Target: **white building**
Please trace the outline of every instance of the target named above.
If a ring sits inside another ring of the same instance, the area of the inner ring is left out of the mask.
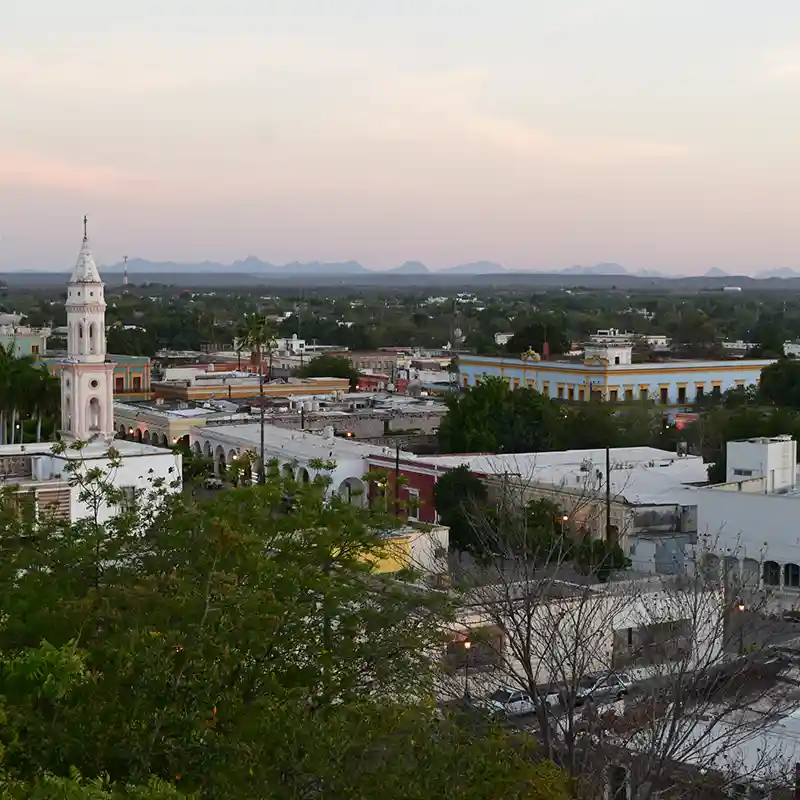
[[[346,497],[354,504],[366,505],[368,489],[364,477],[369,470],[368,460],[370,456],[394,454],[396,450],[334,436],[333,426],[326,427],[321,434],[264,424],[264,463],[276,462],[283,473],[301,482],[309,482],[322,475],[330,475],[330,491]],[[215,472],[220,472],[247,453],[257,458],[260,450],[261,428],[259,422],[249,424],[217,426],[208,425],[190,430],[190,446],[194,453],[214,458]],[[415,458],[412,454],[401,452],[402,458]]]
[[[66,447],[64,452],[57,452],[53,443],[0,445],[0,485],[13,487],[32,501],[37,513],[44,513],[49,509],[60,518],[79,519],[92,512],[75,478],[98,468],[108,484],[123,491],[127,498],[135,497],[137,490],[148,491],[156,481],[164,480],[169,491],[180,490],[181,457],[168,450],[133,442],[115,440],[113,401],[113,363],[106,362],[105,308],[104,289],[85,233],[77,261],[68,283],[67,304],[68,353],[61,374],[61,441]],[[115,508],[101,502],[96,509],[101,519],[113,516]]]
[[[636,680],[670,674],[671,667],[658,658],[658,648],[665,644],[665,623],[669,623],[671,641],[678,647],[680,668],[691,669],[698,663],[712,663],[721,656],[723,644],[722,593],[713,589],[685,588],[674,579],[631,574],[598,584],[561,564],[551,577],[545,570],[538,580],[480,586],[464,592],[447,654],[457,666],[464,666],[463,641],[472,640],[471,654],[472,680],[485,690],[500,682],[525,683],[530,678],[539,687],[562,683],[611,670],[623,670]]]

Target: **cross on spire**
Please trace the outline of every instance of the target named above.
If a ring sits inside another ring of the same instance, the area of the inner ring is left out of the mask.
[[[84,228],[84,232],[83,241],[86,242],[88,241],[88,216],[84,214],[83,222]]]

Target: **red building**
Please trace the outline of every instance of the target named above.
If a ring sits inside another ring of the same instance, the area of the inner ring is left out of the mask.
[[[434,524],[438,522],[434,499],[434,487],[439,477],[448,471],[451,467],[438,464],[434,461],[404,460],[401,453],[399,464],[400,483],[397,498],[400,510],[400,516],[411,520]],[[388,510],[392,512],[395,495],[395,477],[398,473],[396,458],[390,455],[368,457],[368,471],[386,472],[387,484],[385,488]],[[373,485],[370,489],[370,497],[380,493],[380,489]]]

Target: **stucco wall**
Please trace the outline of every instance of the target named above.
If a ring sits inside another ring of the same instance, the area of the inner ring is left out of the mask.
[[[618,400],[640,400],[643,395],[659,402],[665,389],[668,404],[690,404],[696,400],[699,386],[707,396],[716,389],[721,392],[734,388],[758,383],[762,369],[774,361],[768,360],[670,362],[629,365],[606,365],[559,362],[525,362],[518,359],[506,359],[475,356],[459,356],[460,382],[471,387],[485,375],[505,378],[512,388],[528,386],[553,397],[558,397],[560,388],[562,399],[568,399],[568,389],[572,390],[572,400],[588,400],[590,391],[600,391],[604,399],[612,399],[614,391]]]

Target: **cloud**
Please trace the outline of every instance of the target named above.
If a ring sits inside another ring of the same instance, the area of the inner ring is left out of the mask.
[[[135,182],[141,181],[143,177],[102,166],[77,164],[37,154],[0,149],[0,186],[31,186],[50,189],[73,191],[83,191],[101,194],[121,192]]]
[[[446,152],[467,147],[495,156],[499,153],[513,159],[519,157],[588,165],[597,165],[636,161],[672,161],[685,158],[693,152],[687,144],[638,137],[590,135],[557,131],[492,110],[490,73],[480,67],[429,74],[407,74],[379,85],[367,110],[361,113],[359,128],[376,138],[413,141],[441,145]]]
[[[762,58],[762,74],[768,81],[776,83],[795,83],[800,82],[800,48],[785,48],[766,52]]]
[[[637,0],[607,0],[603,3],[599,0],[594,0],[589,4],[580,5],[570,9],[562,10],[556,19],[556,27],[572,27],[589,25],[604,18],[617,15],[621,12],[638,8],[640,4]]]
[[[370,62],[366,54],[316,41],[308,37],[239,35],[235,36],[167,35],[152,34],[145,37],[131,35],[100,41],[70,41],[68,49],[63,43],[52,43],[35,52],[6,50],[0,53],[0,85],[42,92],[76,92],[84,96],[106,93],[135,95],[160,94],[212,86],[224,87],[230,80],[259,75],[259,71],[288,71],[330,74],[366,68]]]

